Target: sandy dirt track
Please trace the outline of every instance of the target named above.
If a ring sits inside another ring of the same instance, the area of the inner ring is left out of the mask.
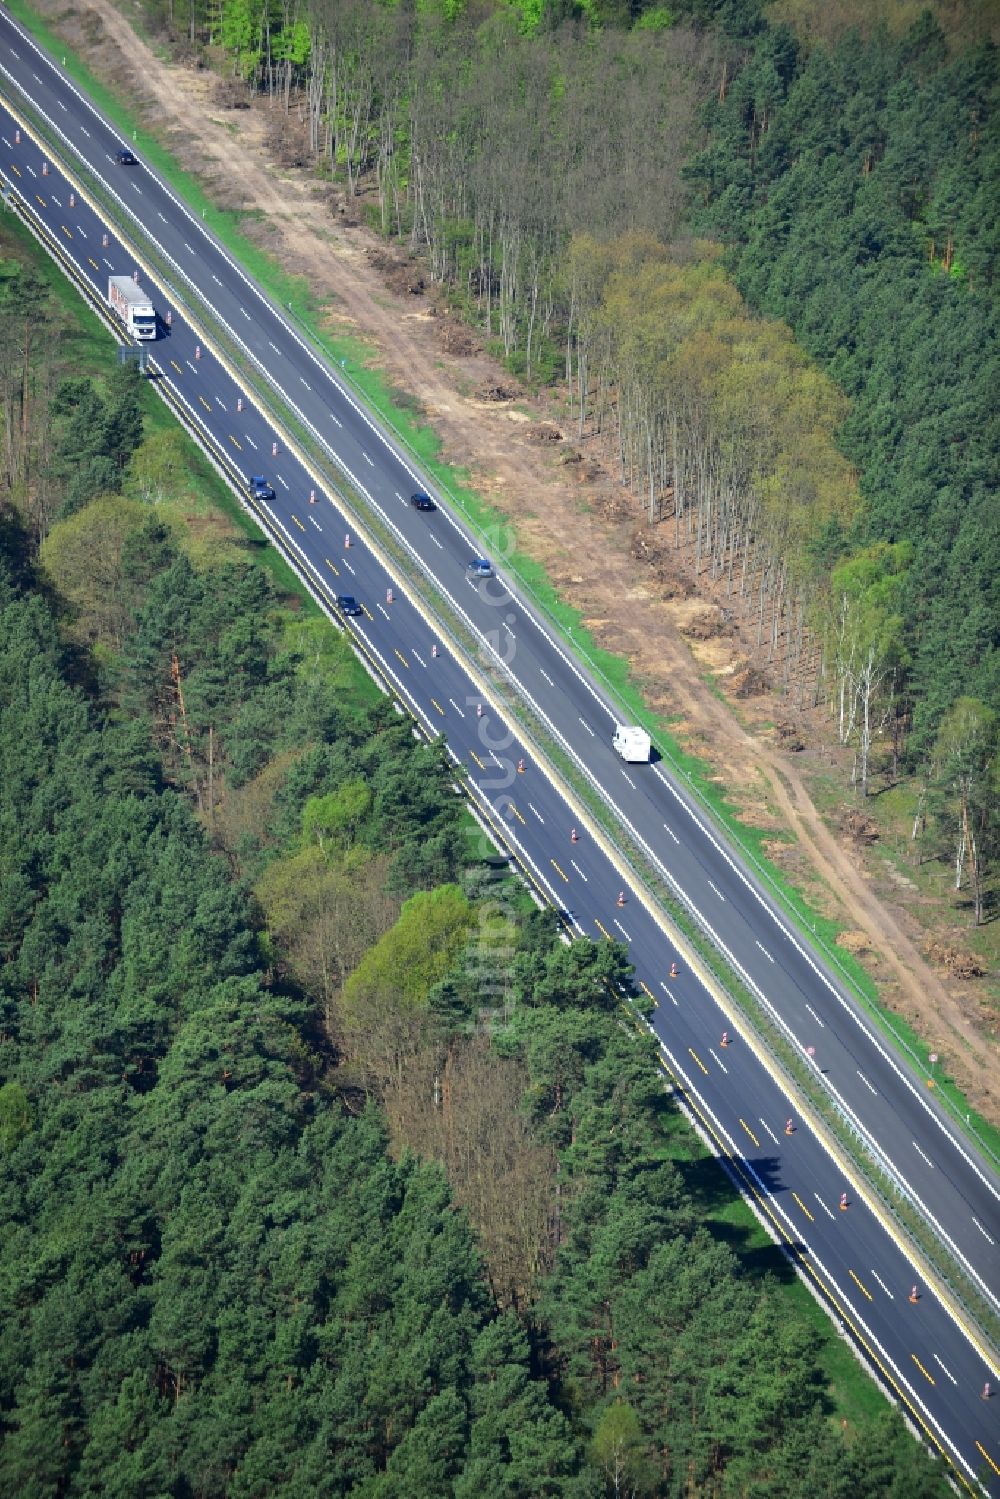
[[[822,745],[830,737],[818,722],[803,725],[806,753],[786,754],[773,737],[772,723],[794,716],[785,701],[765,692],[740,708],[746,727],[706,684],[708,674],[724,685],[736,666],[754,655],[750,635],[740,636],[739,620],[718,632],[719,601],[692,589],[684,555],[672,554],[677,588],[634,559],[635,536],[642,523],[628,496],[610,477],[595,435],[579,441],[556,404],[520,393],[516,402],[481,399],[477,394],[514,382],[435,302],[432,289],[407,290],[419,282],[419,267],[386,275],[386,255],[334,188],[316,182],[306,171],[278,169],[272,157],[274,116],[263,101],[250,109],[227,109],[219,103],[219,81],[207,71],[164,63],[105,0],[77,0],[72,14],[44,0],[39,7],[98,75],[128,96],[140,115],[221,205],[254,212],[246,230],[290,272],[307,275],[325,306],[328,326],[363,338],[393,385],[413,395],[442,440],[444,458],[469,470],[475,488],[514,522],[520,548],[544,563],[563,596],[580,610],[599,645],[629,658],[652,706],[680,718],[676,732],[712,767],[747,821],[763,828],[792,831],[794,844],[774,843],[774,855],[818,907],[851,928],[851,942],[882,985],[887,1000],[946,1058],[948,1067],[983,1114],[1000,1123],[1000,1048],[983,1023],[976,985],[942,978],[921,955],[919,924],[887,887],[876,889],[862,852],[828,827],[816,810],[805,778],[811,767],[829,772],[832,756]],[[544,420],[556,425],[565,440],[539,441]]]

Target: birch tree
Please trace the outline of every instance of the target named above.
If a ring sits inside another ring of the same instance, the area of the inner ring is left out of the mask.
[[[940,819],[951,838],[954,861],[954,888],[959,891],[963,884],[967,867],[973,907],[973,923],[980,926],[984,916],[985,871],[997,840],[1000,809],[1000,718],[976,698],[960,697],[944,717],[935,744],[932,773]]]
[[[880,543],[861,552],[833,570],[831,581],[837,651],[832,663],[837,680],[842,742],[856,745],[851,779],[864,797],[868,794],[872,748],[890,721],[900,675],[906,660],[902,603],[911,551],[906,544]]]

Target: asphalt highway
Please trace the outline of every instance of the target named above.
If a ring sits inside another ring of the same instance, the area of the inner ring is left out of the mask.
[[[200,331],[191,325],[14,113],[0,108],[0,172],[64,265],[104,297],[109,275],[136,271],[160,314],[173,316],[151,349],[165,393],[231,470],[266,475],[277,494],[257,512],[319,598],[334,608],[337,594],[353,593],[364,608],[360,617],[342,621],[382,680],[429,734],[441,733],[466,775],[472,800],[534,884],[580,934],[626,941],[666,1068],[701,1129],[767,1225],[894,1395],[964,1481],[1000,1495],[1000,1398],[982,1398],[987,1384],[1000,1385],[998,1370],[920,1276],[835,1151],[794,1119],[795,1109],[753,1041],[683,964],[657,914],[623,876],[619,860],[504,720],[487,686],[463,666],[380,558],[345,518]],[[408,503],[423,479],[347,388],[151,170],[114,164],[120,139],[62,72],[5,13],[0,12],[0,91],[16,112],[19,86],[62,136],[68,168],[75,152],[157,242],[182,279],[199,292],[324,445],[417,566],[433,579],[486,654],[503,659],[535,711],[776,1018],[792,1045],[815,1048],[815,1065],[859,1135],[995,1301],[1000,1263],[1000,1182],[940,1111],[926,1083],[897,1058],[782,915],[662,762],[625,766],[610,746],[616,711],[511,583],[496,549],[497,578],[476,580],[467,565],[482,548],[444,503],[423,514]]]

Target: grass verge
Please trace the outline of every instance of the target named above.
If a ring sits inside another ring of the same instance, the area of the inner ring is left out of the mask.
[[[671,741],[666,723],[647,711],[626,662],[598,649],[580,621],[580,616],[557,596],[543,569],[533,560],[501,544],[500,538],[511,531],[507,519],[491,509],[468,485],[468,475],[439,463],[439,439],[430,427],[418,423],[370,362],[369,351],[355,340],[334,339],[306,324],[306,333],[340,365],[343,373],[378,411],[469,520],[471,528],[486,533],[493,551],[502,550],[504,563],[518,576],[538,607],[564,633],[622,706],[624,716],[646,723],[656,735],[669,760],[694,793],[711,808],[754,864],[759,862],[760,847],[755,834],[738,822],[703,765],[685,754]],[[306,283],[288,276],[264,253],[238,233],[238,216],[205,206],[203,216],[275,298],[301,319],[319,317]],[[199,207],[206,201],[197,184],[159,147],[147,141],[139,146],[185,196],[194,197]],[[760,871],[818,938],[822,935],[822,924],[797,893],[760,860]],[[858,965],[849,965],[831,952],[831,959],[849,979],[851,966],[856,969],[855,987],[881,1021],[889,1018],[878,1004],[875,989]],[[257,541],[255,528],[219,480],[225,503],[236,510],[241,527],[249,528]],[[125,113],[115,100],[108,107],[131,134]],[[91,87],[86,68],[73,58],[80,81]],[[889,1030],[905,1048],[907,1041],[893,1023]],[[838,930],[833,922],[825,924],[831,936]],[[98,86],[93,91],[107,99],[106,92]],[[298,594],[298,585],[290,581],[289,587]],[[17,3],[25,18],[30,13]]]
[[[503,551],[503,561],[543,613],[557,626],[570,646],[585,660],[630,721],[644,724],[653,734],[672,770],[726,831],[751,866],[800,927],[821,948],[826,959],[891,1042],[908,1057],[925,1081],[930,1081],[953,1118],[1000,1165],[1000,1131],[977,1113],[948,1074],[934,1074],[927,1046],[901,1018],[881,1002],[876,985],[859,962],[835,944],[843,927],[818,913],[765,857],[761,832],[740,822],[708,767],[682,750],[669,731],[669,721],[649,711],[626,661],[601,649],[582,623],[582,616],[560,597],[541,565],[501,539],[517,534],[506,517],[488,505],[469,485],[467,472],[440,462],[440,439],[430,426],[414,418],[408,398],[398,396],[374,365],[372,351],[359,340],[332,336],[322,328],[322,311],[306,278],[289,275],[274,258],[239,231],[244,214],[218,209],[192,174],[184,170],[151,132],[140,126],[116,94],[103,85],[24,0],[8,0],[8,10],[52,52],[122,133],[131,140],[262,286],[298,320],[309,339],[340,366],[343,375],[379,414],[494,551]],[[255,529],[228,491],[219,504],[256,538]],[[274,573],[284,590],[292,587],[292,573],[282,561]]]

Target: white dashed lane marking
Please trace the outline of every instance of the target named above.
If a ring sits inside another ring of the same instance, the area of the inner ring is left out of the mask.
[[[977,1228],[983,1235],[991,1245],[995,1245],[995,1241],[974,1216],[973,1215],[972,1221]]]

